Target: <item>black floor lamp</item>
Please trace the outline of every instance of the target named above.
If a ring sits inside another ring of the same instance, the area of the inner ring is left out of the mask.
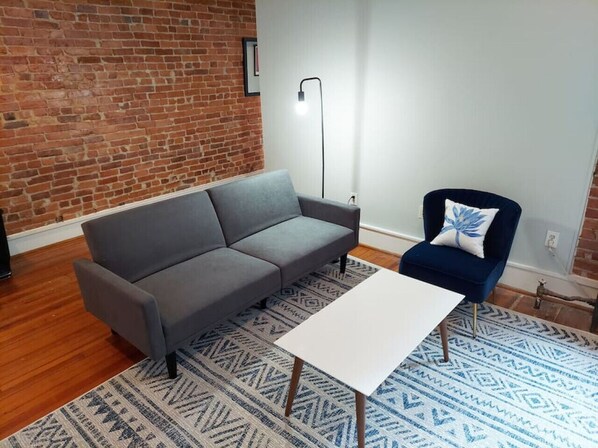
[[[325,172],[325,156],[324,133],[324,124],[323,105],[322,86],[322,82],[320,78],[316,77],[309,77],[301,80],[298,95],[297,112],[300,114],[305,114],[307,111],[307,105],[305,101],[305,95],[303,89],[303,82],[308,81],[317,80],[319,83],[320,95],[321,117],[321,137],[322,159],[322,198],[324,198]]]

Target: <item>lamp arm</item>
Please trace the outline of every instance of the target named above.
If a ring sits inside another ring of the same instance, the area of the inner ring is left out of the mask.
[[[322,83],[320,78],[318,77],[307,77],[309,78],[305,78],[300,81],[300,91],[303,91],[303,83],[306,81],[316,80],[319,82],[320,86],[320,89]]]

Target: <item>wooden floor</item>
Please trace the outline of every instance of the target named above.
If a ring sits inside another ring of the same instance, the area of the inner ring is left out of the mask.
[[[494,296],[490,296],[486,302],[539,318],[574,328],[589,331],[592,316],[591,314],[592,308],[581,304],[581,309],[562,304],[545,301],[542,302],[540,309],[533,309],[535,297],[525,292],[499,286],[496,289]],[[360,246],[350,253],[356,257],[393,270],[397,270],[400,258],[398,256],[386,253],[368,247]]]
[[[13,278],[0,282],[0,440],[103,382],[144,358],[140,352],[125,341],[112,335],[109,328],[89,314],[85,312],[72,268],[72,260],[90,255],[82,237],[70,240],[13,257],[12,262]],[[533,309],[533,297],[498,287],[494,303],[514,310],[587,331],[592,317],[589,312],[544,302],[540,310]],[[400,259],[396,256],[361,246],[351,252],[354,256],[396,271]]]

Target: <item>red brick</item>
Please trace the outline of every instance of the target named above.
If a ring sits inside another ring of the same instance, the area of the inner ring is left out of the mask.
[[[598,280],[598,184],[598,174],[593,177],[593,184],[590,189],[584,222],[578,245],[577,251],[574,262],[573,272],[586,277]],[[595,173],[598,173],[598,164],[595,169]]]
[[[255,34],[255,0],[220,3],[213,7],[202,2],[171,2],[135,1],[135,7],[120,6],[120,2],[74,2],[70,0],[27,0],[3,0],[0,24],[3,45],[0,49],[0,113],[7,113],[0,126],[0,181],[10,186],[0,192],[0,207],[5,209],[9,234],[92,212],[263,168],[260,105],[260,97],[244,97],[240,38]],[[595,236],[598,217],[584,228],[584,239]],[[585,261],[594,261],[583,247]]]

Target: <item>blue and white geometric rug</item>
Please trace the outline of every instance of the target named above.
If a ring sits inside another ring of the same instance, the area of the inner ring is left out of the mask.
[[[179,351],[179,375],[174,381],[167,378],[164,361],[155,362],[147,359],[1,442],[2,447],[319,447],[356,447],[354,392],[305,363],[291,417],[286,419],[283,412],[294,358],[273,345],[273,341],[372,274],[376,269],[355,260],[349,260],[346,276],[339,275],[338,266],[329,265],[269,298],[267,310],[250,308]],[[371,447],[557,447],[598,447],[598,337],[485,304],[480,307],[477,339],[471,339],[471,305],[461,304],[449,317],[450,362],[443,364],[440,336],[435,330],[366,402],[366,446]]]

